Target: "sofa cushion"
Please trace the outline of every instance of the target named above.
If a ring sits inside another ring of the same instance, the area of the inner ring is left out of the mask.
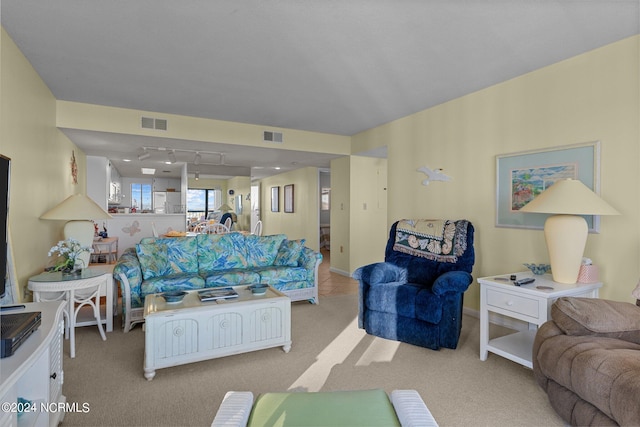
[[[199,272],[204,275],[211,271],[221,270],[227,270],[247,267],[247,257],[245,241],[245,237],[240,233],[226,233],[224,234],[200,234],[196,236],[198,248],[197,256]]]
[[[568,335],[582,335],[601,336],[622,339],[633,343],[640,344],[640,307],[630,303],[592,298],[561,297],[552,305],[551,316],[561,331]]]
[[[303,248],[305,243],[305,239],[301,239],[299,240],[284,240],[280,246],[276,257],[273,265],[280,266],[289,266],[294,267],[298,266],[298,262]]]
[[[255,284],[260,283],[260,275],[255,271],[247,269],[230,269],[232,270],[218,271],[212,271],[202,275],[205,277],[206,287],[233,286],[247,284]]]
[[[174,238],[168,238],[159,240],[159,242],[167,245],[167,255],[168,261],[171,267],[172,273],[198,273],[197,242],[194,237],[178,237]]]
[[[166,244],[152,243],[142,243],[136,245],[136,252],[140,263],[143,279],[146,280],[171,274],[172,271],[168,261],[168,252]]]
[[[428,289],[422,288],[418,293],[415,300],[415,306],[416,318],[430,323],[437,324],[441,322],[443,307],[443,298],[440,296],[435,294]]]
[[[141,293],[143,297],[150,294],[171,291],[187,290],[204,288],[205,284],[204,279],[197,274],[189,273],[181,273],[160,277],[156,277],[143,281],[141,287]]]
[[[399,282],[390,282],[386,283],[380,283],[369,288],[365,298],[366,307],[370,310],[389,313],[411,318],[415,318],[415,302],[416,296],[422,288],[421,286]]]
[[[266,284],[273,286],[289,282],[300,281],[305,281],[307,272],[305,268],[299,267],[267,267],[259,270],[260,282]]]
[[[603,413],[621,425],[636,425],[640,419],[640,405],[637,405],[638,385],[640,381],[640,345],[609,337],[556,335],[542,342],[536,355],[540,371],[549,379],[572,392],[599,409]],[[561,402],[556,403],[562,407]]]
[[[247,263],[248,267],[264,267],[273,265],[282,243],[286,238],[286,236],[282,234],[270,235],[265,236],[249,235],[245,237],[245,241],[247,257]]]

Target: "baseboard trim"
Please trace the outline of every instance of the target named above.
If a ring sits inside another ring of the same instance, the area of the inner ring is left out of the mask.
[[[342,276],[351,277],[351,274],[348,272],[331,267],[329,269],[330,272],[342,275]]]
[[[489,322],[494,324],[518,331],[527,331],[529,328],[527,322],[522,321],[495,313],[490,312],[489,317]],[[480,319],[479,318],[480,311],[466,307],[463,307],[463,314]]]

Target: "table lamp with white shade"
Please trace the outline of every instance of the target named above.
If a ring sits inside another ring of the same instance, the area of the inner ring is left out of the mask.
[[[65,239],[74,238],[83,246],[92,247],[95,231],[93,220],[108,219],[112,219],[112,217],[90,198],[81,194],[77,194],[69,197],[53,208],[41,216],[40,219],[53,220],[63,220],[68,221],[65,225],[63,234]],[[90,253],[83,253],[79,257],[83,262],[85,267],[89,265]]]
[[[581,215],[620,215],[618,211],[609,205],[579,180],[565,179],[556,182],[522,208],[519,212],[542,213],[554,214],[546,219],[544,227],[544,233],[549,255],[553,278],[555,282],[571,284],[576,283],[579,272],[588,233],[587,221]]]

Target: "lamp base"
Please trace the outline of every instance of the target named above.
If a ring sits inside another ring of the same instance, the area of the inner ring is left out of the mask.
[[[93,239],[95,231],[93,221],[87,220],[72,220],[65,224],[63,233],[65,239],[72,238],[78,240],[81,245],[91,248],[93,244]],[[88,267],[90,260],[90,253],[84,251],[78,258],[81,262],[82,267]]]
[[[560,283],[574,284],[577,280],[587,238],[588,232],[588,227],[585,219],[579,215],[552,215],[545,220],[544,232],[549,254],[553,280]]]

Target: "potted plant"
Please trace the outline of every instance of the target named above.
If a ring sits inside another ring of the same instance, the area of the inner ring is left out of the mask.
[[[50,271],[61,271],[63,275],[80,275],[84,266],[85,268],[84,261],[79,256],[85,252],[92,252],[91,248],[87,246],[82,246],[78,240],[70,238],[59,242],[49,250],[48,257],[57,254],[57,259],[54,266]]]

